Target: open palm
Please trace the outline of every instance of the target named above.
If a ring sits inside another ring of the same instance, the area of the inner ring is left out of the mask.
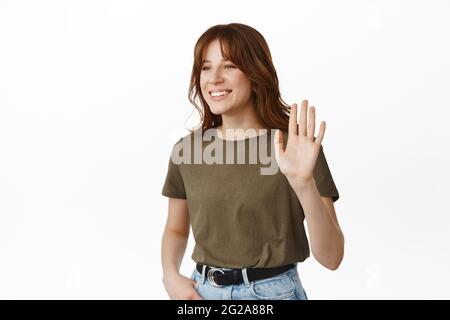
[[[297,126],[297,104],[292,104],[289,122],[288,135],[288,140],[286,144],[286,149],[284,149],[284,133],[278,129],[275,134],[275,155],[281,172],[287,177],[289,181],[304,182],[310,181],[313,177],[313,172],[320,149],[321,143],[324,136],[326,123],[323,120],[320,125],[319,132],[317,138],[314,137],[315,127],[315,107],[311,106],[309,109],[309,118],[307,123],[308,104],[308,100],[302,100],[299,123]]]

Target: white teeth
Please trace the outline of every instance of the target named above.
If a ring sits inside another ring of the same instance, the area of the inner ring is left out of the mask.
[[[212,92],[210,93],[212,97],[213,95],[213,97],[222,96],[227,94],[232,91],[229,90],[225,90],[227,91],[216,92]]]

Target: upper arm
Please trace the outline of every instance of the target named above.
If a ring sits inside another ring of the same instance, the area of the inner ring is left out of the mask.
[[[165,230],[177,233],[183,235],[187,237],[189,236],[190,228],[190,221],[188,209],[187,200],[185,199],[173,198],[169,198],[168,211],[168,215]]]
[[[339,225],[336,213],[334,206],[333,199],[332,197],[325,197],[321,196],[322,201],[328,210],[333,221],[336,225],[337,226],[339,227]]]

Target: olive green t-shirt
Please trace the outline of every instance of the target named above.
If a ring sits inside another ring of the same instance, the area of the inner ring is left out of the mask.
[[[187,199],[188,208],[195,244],[192,258],[195,262],[223,268],[239,268],[248,267],[261,268],[274,267],[303,261],[311,254],[304,226],[304,212],[297,196],[286,178],[276,166],[276,173],[271,169],[269,174],[261,174],[262,168],[273,168],[273,162],[268,163],[268,158],[260,155],[265,152],[272,161],[276,161],[273,142],[275,130],[268,129],[266,133],[239,140],[225,140],[217,136],[217,130],[213,129],[215,133],[208,140],[195,144],[194,131],[183,137],[173,146],[162,194],[167,197]],[[334,182],[321,145],[313,175],[320,195],[330,197],[335,201],[340,197]],[[218,157],[213,163],[205,157],[199,161],[199,150],[204,154]],[[245,163],[238,155],[238,146],[245,148]],[[182,141],[186,142],[189,137],[192,145],[180,150]],[[185,156],[183,162],[173,160],[174,154]],[[288,141],[288,132],[284,130],[284,145]],[[256,160],[250,161],[250,154],[257,154]],[[223,146],[222,152],[212,147]],[[197,137],[201,136],[200,129],[196,129]],[[265,138],[266,146],[262,143]],[[195,145],[201,148],[194,149]]]

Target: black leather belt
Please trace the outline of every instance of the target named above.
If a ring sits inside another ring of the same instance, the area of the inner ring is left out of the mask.
[[[223,270],[219,268],[214,267],[206,266],[205,271],[205,277],[209,280],[212,285],[217,286],[230,285],[235,284],[239,284],[244,282],[242,273],[242,269]],[[247,268],[247,275],[249,282],[262,279],[268,278],[287,271],[295,266],[295,264],[289,264],[278,267],[270,268]],[[197,271],[201,274],[204,265],[197,263],[196,266]]]

